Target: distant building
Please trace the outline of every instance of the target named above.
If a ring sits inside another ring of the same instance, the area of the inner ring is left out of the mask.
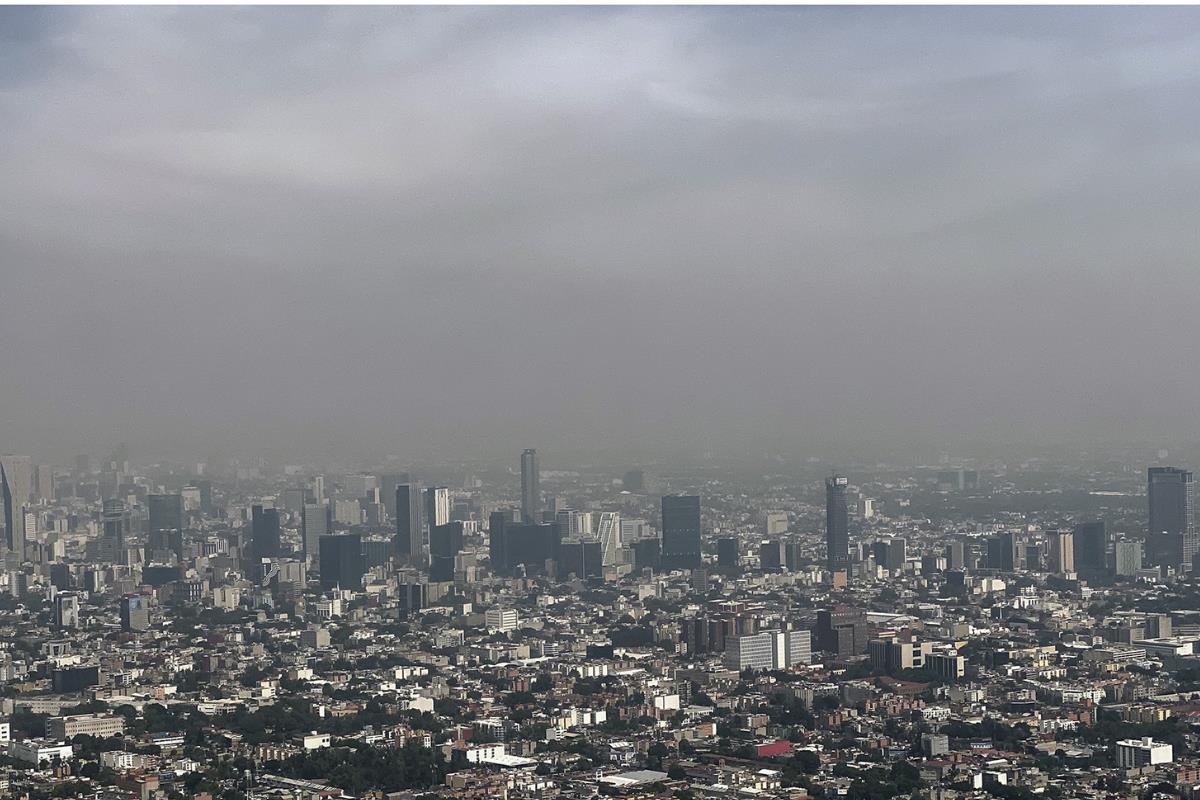
[[[125,504],[122,500],[114,498],[103,501],[101,520],[103,532],[102,537],[103,542],[115,561],[120,564],[126,564],[128,559],[127,548],[128,544],[127,540],[130,527],[130,516]]]
[[[1074,537],[1071,532],[1059,531],[1047,531],[1049,567],[1050,572],[1063,574],[1075,572],[1075,556]]]
[[[319,562],[319,550],[321,538],[331,533],[332,527],[332,520],[331,509],[327,501],[323,501],[315,503],[306,503],[303,507],[301,522],[301,532],[303,547],[303,552],[306,559]]]
[[[1193,515],[1193,475],[1191,471],[1170,467],[1150,467],[1148,471],[1148,497],[1149,517],[1146,541],[1146,557],[1152,565],[1178,567],[1182,564],[1190,565],[1197,548],[1197,538]]]
[[[282,555],[281,548],[281,536],[279,512],[274,508],[265,508],[261,505],[253,505],[252,510],[252,551],[255,558],[278,558]]]
[[[662,561],[669,568],[691,569],[701,566],[701,501],[699,495],[668,495],[661,498],[662,522]]]
[[[875,639],[868,642],[868,653],[872,664],[875,668],[884,670],[890,673],[924,667],[924,655],[931,650],[931,644],[891,639]]]
[[[717,562],[719,567],[726,570],[732,570],[737,568],[739,564],[739,550],[738,539],[734,537],[725,537],[717,540]]]
[[[1143,543],[1136,541],[1119,541],[1115,544],[1114,573],[1119,576],[1132,576],[1143,568]]]
[[[621,535],[621,514],[613,512],[604,512],[599,515],[596,532],[597,538],[601,545],[602,555],[602,565],[607,566],[613,566],[623,562],[623,545]]]
[[[1007,572],[1015,571],[1017,561],[1016,552],[1016,540],[1013,532],[1003,532],[987,540],[987,565],[989,569]]]
[[[51,672],[52,686],[54,693],[75,693],[92,686],[97,686],[100,682],[99,666],[82,666],[66,667],[55,669]]]
[[[789,519],[786,511],[768,511],[764,513],[764,534],[768,537],[773,537],[782,535],[788,533],[789,523]]]
[[[34,499],[36,484],[36,469],[31,457],[26,455],[5,454],[0,456],[0,466],[3,470],[7,480],[13,500],[14,508],[18,510],[28,504]]]
[[[907,557],[906,540],[902,539],[892,539],[875,542],[872,549],[876,565],[894,572],[903,568]]]
[[[555,523],[531,524],[525,523],[513,524],[503,521],[494,520],[489,535],[491,539],[489,551],[500,556],[501,561],[492,561],[492,571],[500,575],[514,575],[520,567],[528,575],[547,573],[548,562],[558,561],[561,530]]]
[[[150,627],[150,618],[149,603],[147,599],[139,595],[129,595],[120,599],[120,618],[122,630],[128,632],[138,632],[146,630]]]
[[[75,629],[80,627],[79,608],[79,597],[72,593],[63,593],[55,597],[53,609],[53,619],[55,627],[62,629]]]
[[[960,571],[964,569],[965,565],[965,548],[964,543],[960,540],[953,540],[945,545],[944,552],[946,560],[946,569],[952,571]]]
[[[1169,763],[1173,761],[1173,749],[1171,744],[1156,742],[1150,737],[1145,737],[1140,739],[1130,739],[1118,741],[1116,747],[1117,766],[1121,769],[1132,769]]]
[[[15,503],[11,487],[3,461],[0,461],[0,523],[4,527],[3,536],[0,540],[0,548],[6,553],[12,554],[12,560],[19,564],[24,560],[25,545],[23,524],[19,526],[16,523],[16,510],[19,506]]]
[[[797,665],[811,663],[811,635],[809,631],[794,630],[790,631],[765,631],[754,634],[726,638],[724,663],[727,668],[740,670],[745,669],[764,670],[768,669],[785,670]]]
[[[411,480],[407,472],[379,475],[378,482],[381,500],[389,517],[395,520],[396,514],[396,493],[399,486],[409,484]]]
[[[492,608],[485,611],[485,626],[489,631],[500,632],[506,632],[517,629],[519,622],[518,614],[514,609],[508,609]]]
[[[572,574],[579,578],[590,577],[599,577],[603,575],[603,553],[601,541],[574,540],[560,542],[558,549],[558,576],[562,578]]]
[[[447,524],[451,521],[452,504],[448,487],[430,487],[425,490],[425,522],[430,531],[435,527]]]
[[[833,572],[847,570],[849,566],[849,545],[847,493],[848,481],[844,476],[834,475],[826,478],[826,544],[828,569]]]
[[[521,472],[521,507],[522,521],[528,524],[540,522],[541,502],[540,473],[538,457],[535,449],[525,449],[522,454],[520,462]]]
[[[169,550],[175,553],[177,557],[182,557],[182,533],[185,526],[183,497],[179,494],[152,494],[147,496],[149,546],[151,550]]]
[[[423,561],[423,543],[420,494],[419,488],[415,484],[407,483],[397,486],[393,495],[393,514],[396,526],[395,551],[399,560],[405,563],[416,565]]]
[[[86,735],[98,738],[106,738],[124,733],[125,725],[125,718],[119,715],[109,714],[85,714],[68,716],[53,717],[46,720],[46,734],[48,738],[59,740],[69,740],[78,735]]]
[[[930,733],[926,733],[921,736],[922,751],[927,758],[935,758],[939,756],[948,754],[950,751],[948,735],[944,734]]]
[[[759,557],[760,569],[765,572],[774,572],[784,569],[786,558],[784,543],[778,539],[770,539],[759,544]]]
[[[830,653],[839,658],[865,654],[874,630],[866,618],[865,612],[859,609],[841,607],[836,609],[818,611],[817,624],[814,630],[814,643],[818,650]]]
[[[319,560],[321,585],[324,590],[339,587],[346,589],[359,589],[362,585],[362,579],[365,572],[361,537],[357,534],[322,535],[319,540]]]
[[[961,655],[945,653],[931,653],[924,658],[924,667],[943,679],[952,681],[963,678],[965,674],[965,658]]]
[[[1073,531],[1074,536],[1075,564],[1080,571],[1104,571],[1109,567],[1107,558],[1110,544],[1106,523],[1102,521],[1093,521],[1076,525]]]
[[[430,533],[430,581],[441,582],[454,580],[455,560],[463,548],[464,528],[462,521],[448,521],[432,527]]]
[[[57,762],[66,763],[73,757],[73,749],[70,744],[49,742],[36,739],[23,740],[10,742],[8,749],[9,758],[35,765],[50,764]]]
[[[629,548],[632,554],[634,566],[640,569],[645,568],[657,569],[661,564],[661,540],[656,537],[648,537],[632,541]]]

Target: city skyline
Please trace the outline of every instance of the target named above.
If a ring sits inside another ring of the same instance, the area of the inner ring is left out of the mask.
[[[1200,537],[1195,518],[1200,373],[1186,366],[1200,323],[1195,308],[1200,207],[1200,7],[871,6],[0,6],[0,795],[27,800],[1143,800],[1200,798]]]

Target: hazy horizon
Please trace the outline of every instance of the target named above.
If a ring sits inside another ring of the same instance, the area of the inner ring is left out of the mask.
[[[1200,439],[1193,417],[1200,376],[1186,361],[1200,328],[1194,300],[1200,202],[1200,153],[1190,135],[1200,116],[1200,9],[1171,8],[308,8],[0,7],[0,452],[101,453],[123,440],[133,453],[316,456],[593,451],[667,452],[814,446],[943,448],[973,443],[1139,442],[1179,448]]]

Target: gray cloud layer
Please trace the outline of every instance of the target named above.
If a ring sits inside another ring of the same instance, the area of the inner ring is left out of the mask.
[[[63,451],[121,440],[164,454],[199,450],[492,452],[517,447],[726,446],[746,442],[1079,438],[1190,437],[1200,374],[1189,362],[1195,339],[1200,197],[1200,11],[1191,8],[473,9],[11,8],[0,10],[0,393],[2,450]]]

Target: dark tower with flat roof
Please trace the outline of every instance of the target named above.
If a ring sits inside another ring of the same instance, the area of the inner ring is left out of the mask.
[[[539,517],[541,509],[541,497],[539,463],[536,449],[525,449],[521,457],[521,506],[522,520],[528,524],[537,523],[543,521]]]
[[[265,508],[261,505],[253,505],[252,510],[252,548],[256,558],[279,558],[281,554],[281,543],[280,522],[278,510],[274,508]]]
[[[13,496],[3,464],[0,464],[0,512],[2,516],[0,520],[4,526],[4,538],[2,543],[5,550],[13,554],[16,561],[22,561],[24,556],[24,530],[22,526],[19,532],[14,522]]]
[[[319,542],[320,583],[323,589],[338,588],[361,588],[363,576],[365,572],[361,537],[357,534],[321,535]]]
[[[699,495],[668,495],[662,497],[661,503],[662,523],[662,558],[664,565],[670,568],[691,569],[701,567],[701,500]]]
[[[421,521],[421,498],[419,489],[416,485],[409,483],[397,486],[394,495],[396,529],[395,542],[395,554],[400,561],[415,565],[421,560],[423,539]]]
[[[827,566],[830,571],[847,570],[849,566],[848,508],[846,494],[848,481],[845,476],[833,475],[825,479],[826,493],[826,528]]]
[[[1149,521],[1146,540],[1146,556],[1152,565],[1177,567],[1185,563],[1190,564],[1196,549],[1196,535],[1193,518],[1193,475],[1191,471],[1173,467],[1149,467],[1148,472],[1148,511]]]

